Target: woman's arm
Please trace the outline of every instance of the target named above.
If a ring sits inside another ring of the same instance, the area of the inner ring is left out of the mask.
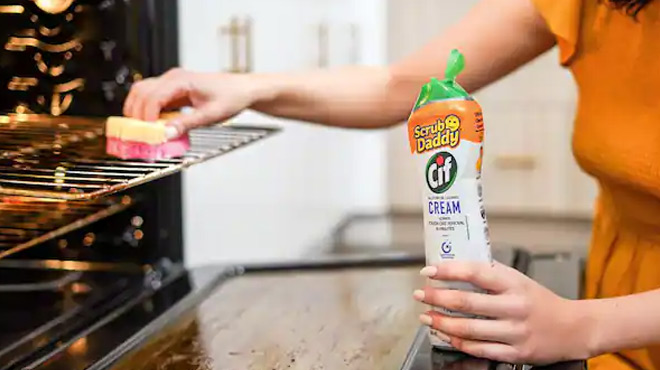
[[[587,301],[579,302],[588,317],[592,318],[593,322],[591,350],[593,354],[601,354],[614,352],[627,349],[635,349],[660,344],[660,290],[649,291],[649,292],[616,298]]]
[[[406,119],[421,87],[432,76],[443,77],[449,51],[457,47],[466,57],[467,65],[458,82],[469,91],[475,91],[497,80],[552,47],[555,41],[544,21],[529,0],[483,0],[462,19],[420,50],[388,68],[347,68],[334,71],[323,71],[293,75],[276,75],[263,87],[272,91],[264,101],[257,103],[256,108],[266,113],[333,125],[366,128],[392,125]]]
[[[467,66],[459,81],[466,89],[473,91],[481,88],[507,74],[552,47],[554,39],[544,22],[529,0],[483,0],[464,18],[416,53],[389,67],[349,67],[332,70],[279,74],[255,74],[239,75],[217,74],[200,74],[178,70],[137,83],[131,91],[125,105],[124,113],[129,116],[154,121],[161,110],[186,105],[194,106],[197,112],[177,123],[181,130],[229,118],[247,107],[272,115],[342,127],[373,128],[389,126],[405,120],[416,98],[420,88],[432,76],[443,77],[446,59],[451,49],[458,48],[466,56]]]

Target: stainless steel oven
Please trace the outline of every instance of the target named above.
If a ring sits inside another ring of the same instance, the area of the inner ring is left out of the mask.
[[[257,142],[277,132],[273,128],[216,125],[191,132],[191,148],[183,157],[150,163],[119,160],[105,153],[104,117],[121,114],[122,103],[134,81],[162,73],[178,64],[177,21],[177,1],[167,0],[5,0],[0,5],[0,369],[85,369],[102,364],[163,312],[210,283],[235,270],[219,267],[201,277],[183,268],[182,169]]]

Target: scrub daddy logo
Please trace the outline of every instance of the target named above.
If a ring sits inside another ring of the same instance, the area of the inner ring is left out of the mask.
[[[461,120],[457,115],[451,114],[442,119],[439,119],[433,124],[423,126],[419,125],[414,127],[414,136],[416,143],[416,149],[418,153],[422,153],[428,151],[445,147],[455,148],[460,142],[460,134]]]
[[[457,176],[457,163],[454,156],[447,152],[439,152],[431,157],[426,168],[426,180],[430,190],[438,194],[443,193],[451,187],[455,181]]]

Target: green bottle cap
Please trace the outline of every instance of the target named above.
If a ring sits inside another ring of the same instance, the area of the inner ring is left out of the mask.
[[[456,77],[462,72],[465,66],[465,58],[458,50],[454,49],[450,54],[445,72],[445,78],[441,81],[434,77],[430,79],[430,82],[426,83],[422,88],[415,106],[415,110],[428,102],[456,98],[466,98],[470,96],[468,92],[463,89],[456,81]]]

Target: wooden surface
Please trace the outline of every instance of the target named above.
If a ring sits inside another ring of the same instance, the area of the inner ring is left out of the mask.
[[[255,369],[304,369],[399,369],[419,327],[417,317],[425,308],[411,298],[412,291],[424,283],[418,273],[420,267],[362,269],[315,272],[286,272],[254,274],[233,279],[221,286],[199,306],[175,322],[141,348],[125,357],[113,370],[122,370]]]

